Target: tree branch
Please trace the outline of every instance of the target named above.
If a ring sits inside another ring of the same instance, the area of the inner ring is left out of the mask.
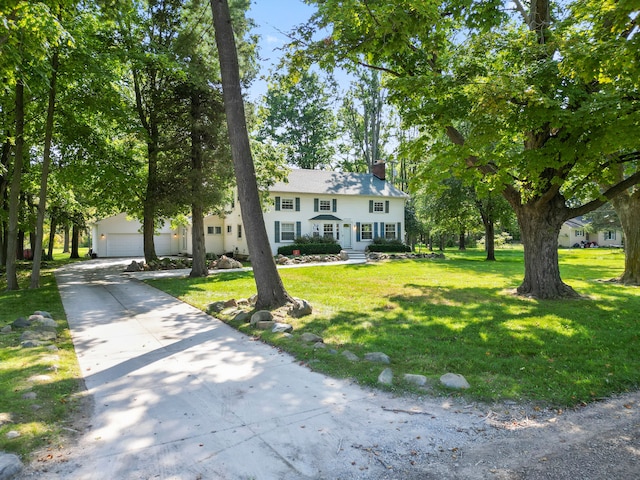
[[[640,183],[640,170],[634,174],[628,177],[610,188],[601,195],[606,199],[597,199],[579,207],[568,210],[569,214],[568,218],[572,218],[583,215],[592,211],[603,205],[613,198],[622,193],[629,188]]]
[[[530,24],[529,23],[529,16],[526,11],[522,3],[518,0],[513,0],[514,5],[515,3],[516,8],[521,14],[526,25]]]

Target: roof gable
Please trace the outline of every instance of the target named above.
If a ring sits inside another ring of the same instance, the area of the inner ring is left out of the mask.
[[[273,193],[303,193],[337,195],[354,195],[408,198],[409,196],[385,181],[379,179],[372,174],[328,171],[303,169],[292,169],[288,176],[288,182],[278,182],[268,189]]]

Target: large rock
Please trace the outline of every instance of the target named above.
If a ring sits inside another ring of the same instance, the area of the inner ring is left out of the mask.
[[[0,452],[0,480],[9,480],[13,478],[19,474],[23,470],[23,465],[18,456],[11,454]]]
[[[22,328],[27,327],[31,325],[31,322],[27,320],[27,319],[23,317],[19,317],[11,323],[11,326],[15,328]]]
[[[34,314],[36,315],[40,315],[46,318],[53,318],[51,314],[52,313],[50,313],[46,311],[35,311]]]
[[[289,333],[293,331],[293,326],[289,324],[285,323],[276,322],[273,327],[272,330],[273,333]]]
[[[273,321],[273,315],[270,311],[266,310],[262,310],[255,312],[251,317],[251,318],[250,322],[251,326],[255,326],[258,322],[271,321]]]
[[[359,357],[350,351],[348,350],[346,350],[342,352],[342,355],[350,361],[353,362],[357,362],[360,360]]]
[[[345,261],[349,260],[349,256],[347,252],[345,250],[341,250],[339,254],[339,257],[341,261]]]
[[[126,267],[124,271],[127,272],[139,272],[144,270],[143,265],[141,265],[136,261],[134,260]]]
[[[392,368],[385,368],[380,374],[378,377],[378,382],[382,384],[389,385],[391,385],[393,381],[393,373],[391,369]]]
[[[371,353],[366,353],[364,356],[365,360],[372,362],[387,364],[390,364],[390,358],[385,354],[381,352],[369,352]]]
[[[32,315],[30,319],[32,326],[39,326],[44,327],[57,328],[57,322],[51,318],[38,315]]]
[[[45,341],[50,341],[56,339],[56,333],[48,331],[35,331],[29,330],[22,333],[20,340],[22,342],[30,340]]]
[[[294,298],[293,303],[289,311],[289,315],[295,318],[303,317],[312,314],[312,307],[305,299]]]
[[[224,254],[220,259],[215,262],[215,268],[222,269],[229,269],[242,268],[242,264],[238,261],[234,259],[227,257]]]
[[[315,334],[307,332],[306,332],[301,335],[301,340],[308,343],[312,343],[323,342],[323,338]]]
[[[450,373],[446,373],[440,377],[440,382],[444,385],[450,388],[457,389],[466,389],[470,388],[470,385],[465,378],[465,377],[459,374]]]
[[[404,380],[409,383],[419,386],[423,386],[426,384],[427,380],[426,376],[422,375],[414,374],[405,374],[404,376]]]

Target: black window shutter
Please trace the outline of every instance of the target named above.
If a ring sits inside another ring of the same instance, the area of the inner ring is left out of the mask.
[[[318,212],[319,210],[319,200],[320,199],[316,198],[314,200],[314,212]]]
[[[278,211],[281,209],[280,202],[280,198],[281,197],[277,196],[275,198],[275,210]]]
[[[371,199],[369,202],[369,213],[373,213],[374,203],[373,199],[372,201]]]
[[[385,213],[389,213],[389,201],[387,201],[389,200],[385,201]]]
[[[275,243],[280,243],[280,223],[279,221],[275,221]]]
[[[397,225],[397,238],[398,240],[402,240],[401,236],[402,232],[402,229],[401,222],[398,222]]]
[[[296,223],[296,236],[297,238],[301,237],[301,223],[302,222],[298,221]]]
[[[300,197],[296,197],[295,200],[295,211],[300,211]]]
[[[332,202],[332,210],[334,213],[337,212],[337,199],[333,199]]]

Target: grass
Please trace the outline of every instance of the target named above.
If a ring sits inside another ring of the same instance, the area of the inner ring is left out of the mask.
[[[321,335],[329,348],[339,352],[349,350],[361,357],[367,352],[382,351],[391,357],[394,374],[393,390],[401,393],[417,390],[402,381],[404,373],[422,374],[429,377],[433,394],[461,394],[444,390],[437,381],[443,373],[452,372],[463,374],[473,387],[462,394],[470,400],[490,401],[505,400],[528,401],[555,406],[570,406],[638,388],[640,381],[640,358],[638,354],[640,289],[602,281],[621,275],[624,263],[623,251],[606,249],[560,250],[562,278],[586,297],[579,300],[539,301],[516,297],[511,293],[523,278],[523,257],[520,249],[506,249],[497,251],[498,262],[486,262],[482,251],[447,251],[445,260],[396,260],[383,263],[351,266],[323,266],[279,270],[287,291],[294,296],[307,299],[314,307],[313,315],[292,321],[296,333],[311,332]],[[203,310],[213,301],[244,298],[256,292],[252,273],[222,273],[203,279],[159,279],[149,283]],[[297,340],[235,324],[236,328],[256,336],[291,353],[314,369],[333,376],[355,378],[360,384],[375,386],[382,367],[366,362],[350,363],[341,355],[307,347]]]
[[[37,310],[49,311],[58,324],[57,351],[50,351],[44,347],[20,348],[20,336],[24,329],[15,329],[7,334],[0,334],[0,451],[13,452],[26,459],[34,451],[48,446],[58,447],[68,433],[69,422],[79,404],[79,398],[76,394],[83,389],[77,361],[54,275],[54,269],[70,261],[67,254],[57,253],[53,262],[43,262],[40,289],[29,290],[30,262],[18,262],[18,276],[20,291],[6,291],[6,275],[0,276],[0,327],[4,327],[20,316],[27,317]],[[13,439],[6,437],[9,431],[16,431],[21,435]],[[35,393],[35,399],[23,398],[27,393]],[[47,375],[36,381],[32,377]]]

